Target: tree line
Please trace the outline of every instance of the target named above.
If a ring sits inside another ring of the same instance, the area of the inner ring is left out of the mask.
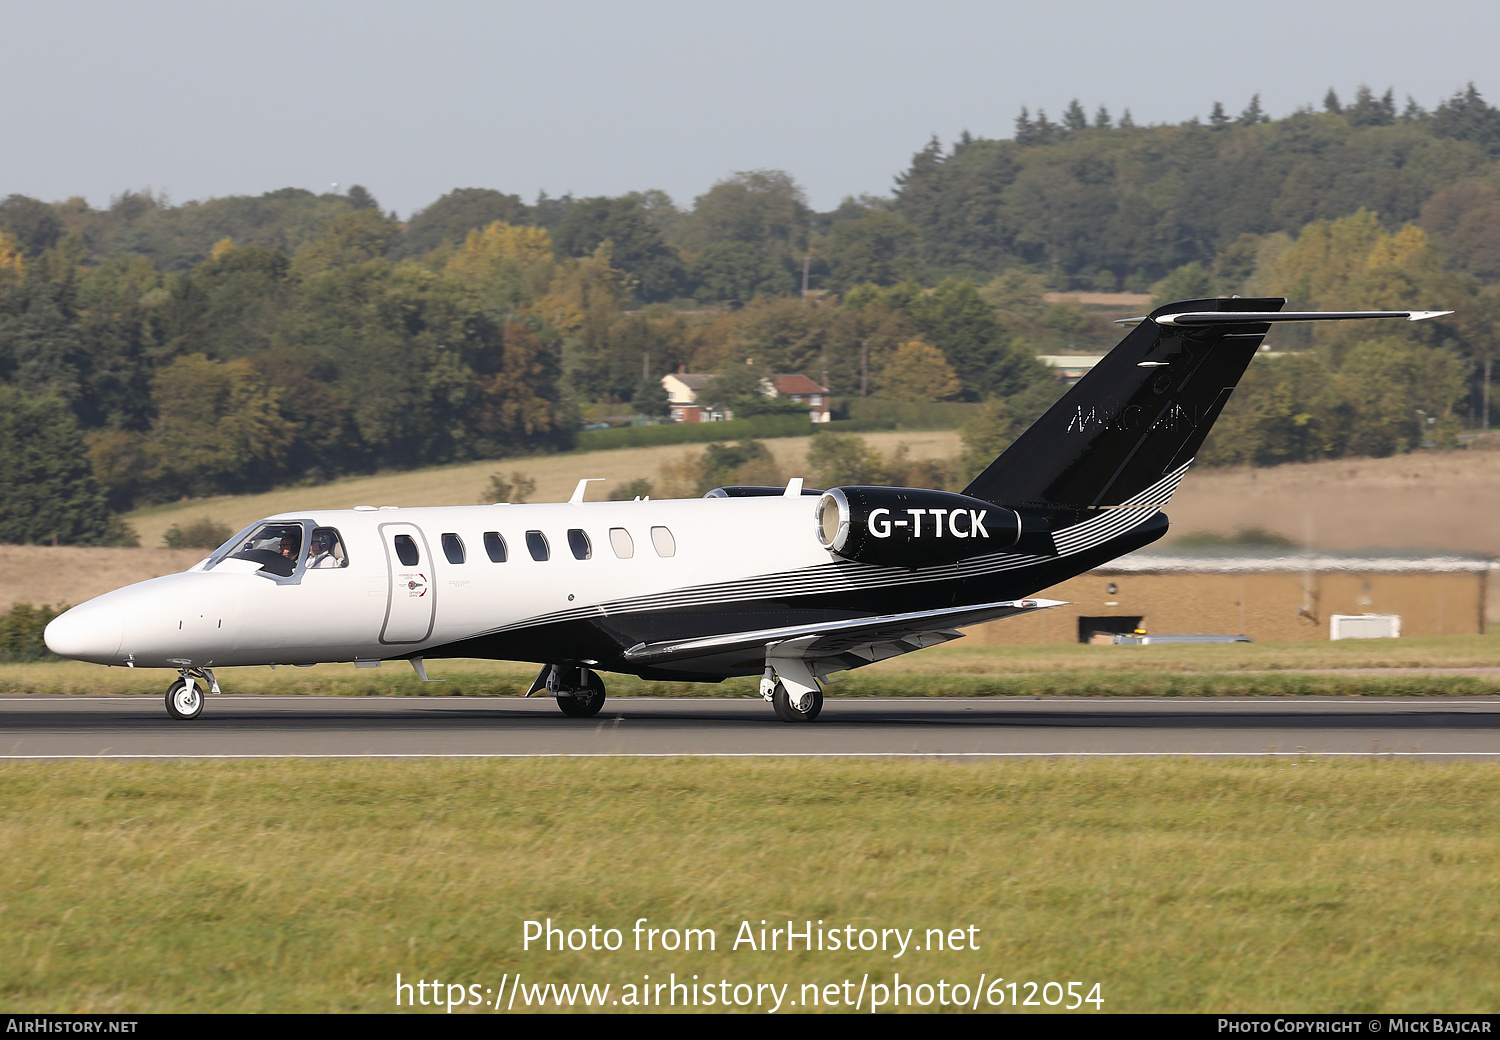
[[[1500,114],[1469,87],[1429,111],[1362,88],[1346,106],[1331,91],[1323,106],[1271,120],[1253,99],[1236,118],[1216,104],[1208,120],[1149,128],[1071,103],[1059,122],[1022,110],[1012,140],[971,138],[919,150],[889,197],[848,199],[832,213],[815,213],[789,174],[759,170],[727,177],[682,211],[659,190],[608,198],[520,198],[492,189],[458,188],[402,223],[362,187],[323,196],[295,189],[177,205],[147,192],[126,192],[105,209],[12,196],[0,202],[0,392],[6,394],[0,486],[0,540],[98,544],[129,538],[113,515],[138,504],[358,473],[566,448],[580,419],[665,413],[660,376],[679,367],[722,374],[712,393],[741,414],[777,408],[757,391],[764,372],[807,372],[846,396],[986,402],[980,440],[991,453],[1060,392],[1036,354],[1106,348],[1118,338],[1102,314],[1048,292],[1142,290],[1172,300],[1233,293],[1289,296],[1294,306],[1455,308],[1453,319],[1392,329],[1276,331],[1204,451],[1209,462],[1264,464],[1452,443],[1463,427],[1483,424],[1500,317]]]
[[[726,177],[683,209],[659,189],[588,198],[538,196],[532,203],[494,188],[457,188],[412,216],[384,245],[392,260],[460,247],[469,232],[496,222],[547,229],[557,258],[584,258],[608,240],[614,265],[631,278],[631,299],[639,304],[673,301],[738,304],[808,288],[841,292],[860,284],[892,285],[908,279],[931,283],[956,274],[981,280],[1017,265],[1045,274],[1055,288],[1143,291],[1183,263],[1206,264],[1243,234],[1295,233],[1311,220],[1339,218],[1363,208],[1377,214],[1388,231],[1413,221],[1442,236],[1456,261],[1496,278],[1492,199],[1477,187],[1495,188],[1495,162],[1500,156],[1500,114],[1471,85],[1429,109],[1362,86],[1346,104],[1331,89],[1320,107],[1306,106],[1278,120],[1263,112],[1256,97],[1235,117],[1215,101],[1208,119],[1142,127],[1099,106],[1091,119],[1075,99],[1057,122],[1022,109],[1009,140],[963,135],[946,147],[935,138],[897,175],[890,195],[851,197],[829,212],[815,212],[791,175],[770,169]],[[0,225],[32,256],[76,232],[93,258],[138,254],[165,271],[185,272],[205,260],[223,238],[292,255],[319,236],[330,218],[347,212],[380,212],[372,193],[357,185],[341,196],[293,189],[174,205],[149,191],[124,192],[102,211],[77,198],[51,204],[14,195],[0,204]],[[1444,214],[1422,212],[1433,196],[1463,182],[1473,182],[1443,203]]]

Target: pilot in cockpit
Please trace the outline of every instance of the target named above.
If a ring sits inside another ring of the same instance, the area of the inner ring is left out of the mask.
[[[300,538],[293,533],[286,533],[280,538],[279,555],[295,561],[300,553]]]

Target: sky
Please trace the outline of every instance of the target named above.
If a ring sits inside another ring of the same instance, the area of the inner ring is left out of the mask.
[[[847,0],[463,2],[321,2],[317,0],[73,2],[1,0],[0,191],[56,200],[81,194],[98,208],[123,191],[152,188],[177,202],[296,186],[318,191],[360,183],[403,219],[456,187],[492,187],[533,201],[539,191],[585,197],[662,188],[682,207],[736,170],[781,169],[794,175],[817,210],[833,209],[845,195],[890,193],[896,176],[932,136],[1008,137],[1022,105],[1056,118],[1072,97],[1148,124],[1206,117],[1216,99],[1236,114],[1256,92],[1273,117],[1322,100],[1330,86],[1347,102],[1361,83],[1431,107],[1472,80],[1489,101],[1500,104],[1499,3],[1261,0],[1257,4],[1172,0],[1055,3]]]

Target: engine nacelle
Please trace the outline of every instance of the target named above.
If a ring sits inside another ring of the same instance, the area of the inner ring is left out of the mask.
[[[720,486],[705,493],[704,498],[783,497],[786,491],[785,486]],[[813,489],[803,488],[800,493],[803,496],[814,496],[823,494],[822,489]]]
[[[1013,510],[964,495],[924,489],[855,486],[830,489],[819,498],[815,515],[817,537],[822,546],[842,558],[864,563],[913,567],[953,562],[963,558],[1002,551],[1015,546],[1021,535],[1021,517]]]

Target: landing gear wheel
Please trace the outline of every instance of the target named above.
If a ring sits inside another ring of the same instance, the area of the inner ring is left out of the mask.
[[[775,685],[772,701],[775,712],[782,721],[790,723],[806,723],[814,721],[820,713],[823,705],[823,695],[821,690],[815,690],[810,696],[808,705],[804,710],[800,710],[794,705],[791,697],[784,685],[779,682]]]
[[[597,715],[604,705],[606,698],[605,684],[595,671],[589,670],[586,685],[570,692],[561,692],[556,698],[557,705],[565,715],[575,718],[588,718]]]
[[[204,706],[204,696],[196,682],[190,679],[179,678],[170,685],[165,699],[166,709],[170,716],[179,720],[190,720],[200,716]]]

